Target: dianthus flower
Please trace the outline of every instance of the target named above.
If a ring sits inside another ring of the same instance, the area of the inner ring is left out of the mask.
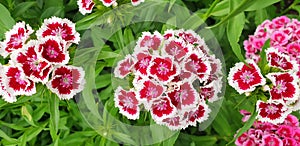
[[[255,121],[251,128],[236,139],[235,144],[238,146],[253,145],[274,146],[293,146],[300,145],[300,130],[299,123],[297,117],[294,116],[290,114],[285,118],[283,123],[279,124],[274,124],[269,122],[265,122]],[[245,112],[243,112],[243,113],[245,117]]]
[[[120,60],[114,70],[115,77],[122,78],[134,78],[129,91],[120,86],[115,91],[115,106],[119,108],[120,112],[129,119],[139,119],[140,110],[144,109],[150,112],[154,121],[161,125],[165,125],[172,130],[176,130],[183,129],[191,125],[195,126],[198,121],[200,123],[208,119],[211,110],[206,102],[213,102],[219,99],[218,95],[221,91],[222,85],[221,61],[211,54],[203,39],[193,31],[189,30],[167,30],[162,36],[158,31],[152,34],[148,32],[144,32],[137,42],[133,54],[126,55],[124,59]]]
[[[69,60],[68,47],[73,43],[78,43],[79,39],[79,34],[75,29],[75,24],[68,20],[54,17],[45,20],[41,27],[36,33],[37,40],[30,39],[30,36],[33,32],[30,26],[22,22],[17,23],[13,28],[6,33],[6,38],[1,44],[0,48],[2,57],[10,56],[9,64],[0,66],[0,94],[6,102],[14,102],[17,100],[16,96],[21,95],[29,96],[36,93],[35,83],[39,83],[46,84],[51,91],[57,94],[60,99],[70,99],[77,93],[83,90],[83,86],[85,82],[84,77],[84,72],[82,68],[67,65]],[[50,73],[53,76],[50,78]]]

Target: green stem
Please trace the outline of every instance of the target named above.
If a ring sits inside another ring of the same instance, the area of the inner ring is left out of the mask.
[[[210,15],[213,10],[217,4],[218,4],[220,0],[215,0],[212,4],[204,15],[203,18],[204,23]]]
[[[281,11],[281,15],[285,14],[286,13],[292,9],[293,9],[294,6],[300,3],[296,0],[294,1],[293,2],[288,8],[286,8],[282,13]]]

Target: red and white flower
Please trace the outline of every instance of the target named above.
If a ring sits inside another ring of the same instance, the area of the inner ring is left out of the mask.
[[[93,0],[78,0],[77,3],[77,4],[79,8],[79,12],[83,15],[88,14],[86,13],[91,13],[94,6],[95,6],[95,2],[94,4]]]
[[[3,66],[3,71],[2,76],[3,89],[7,91],[6,93],[11,94],[11,96],[24,95],[30,96],[36,93],[36,89],[35,84],[32,80],[27,79],[22,69],[18,67],[14,66],[10,65],[12,66]],[[3,78],[4,77],[5,75],[5,78]]]
[[[253,91],[255,90],[256,86],[263,85],[267,82],[266,81],[264,77],[262,75],[260,70],[256,64],[253,60],[247,60],[248,65],[245,64],[241,62],[235,64],[235,66],[231,68],[228,77],[228,81],[230,86],[231,86],[240,94]]]
[[[117,65],[114,70],[114,73],[116,77],[123,78],[125,77],[132,72],[132,68],[133,68],[135,64],[134,62],[135,62],[133,58],[129,55],[127,55],[123,60],[119,61]]]
[[[30,36],[33,32],[32,28],[27,24],[24,23],[26,22],[17,22],[13,27],[13,28],[5,33],[5,40],[2,42],[0,42],[0,54],[5,58],[11,53],[14,51],[22,48],[26,41]]]
[[[156,32],[152,35],[151,33],[147,32],[143,32],[142,36],[137,42],[137,43],[140,48],[144,48],[144,47],[149,49],[158,50],[158,49],[161,44],[161,42],[163,37],[159,34],[161,33]]]
[[[297,62],[293,61],[290,60],[290,57],[282,53],[279,53],[277,49],[273,48],[268,48],[266,51],[267,59],[269,66],[270,66],[274,67],[279,68],[285,71],[290,70],[296,69],[296,70],[298,69]]]
[[[39,44],[38,45],[38,51],[44,59],[48,61],[50,63],[56,65],[60,65],[67,64],[69,60],[69,55],[67,50],[66,52],[65,43],[57,38],[52,36],[49,36],[41,39]]]
[[[125,90],[120,87],[118,87],[115,91],[115,96],[114,100],[115,102],[115,106],[119,108],[121,114],[122,114],[128,118],[129,119],[133,119],[131,120],[137,119],[139,118],[139,114],[140,110],[139,105],[139,101],[137,100],[135,92],[131,91],[133,90],[127,91]]]
[[[294,75],[286,72],[287,73],[270,73],[266,76],[272,81],[273,86],[270,91],[271,99],[274,100],[290,101],[295,102],[299,97],[299,91],[300,89],[298,85],[298,78],[295,73]]]
[[[84,87],[85,82],[84,75],[85,75],[84,71],[81,67],[69,66],[59,66],[55,68],[52,73],[52,77],[50,81],[46,84],[49,89],[54,93],[61,99],[70,99],[76,94],[82,91]]]
[[[174,130],[179,130],[183,128],[183,126],[187,125],[184,123],[183,122],[185,121],[182,121],[182,117],[178,115],[176,116],[175,116],[163,119],[162,121],[155,121],[157,122],[161,125],[166,125],[169,129]]]
[[[141,86],[142,87],[141,90],[139,90],[138,98],[140,98],[140,100],[147,102],[145,103],[149,103],[149,102],[159,98],[164,92],[166,89],[161,85],[150,80],[147,80],[143,82]],[[138,86],[140,86],[139,84]]]
[[[176,108],[171,102],[169,98],[165,96],[163,96],[159,99],[157,99],[153,101],[151,108],[151,112],[152,118],[158,121],[161,121],[165,119],[166,118],[172,117],[176,112],[177,111]]]
[[[258,112],[257,119],[262,122],[269,122],[275,124],[282,123],[287,115],[291,112],[284,104],[280,102],[270,101],[265,102],[258,100],[256,106],[257,104],[257,110]]]
[[[147,76],[148,74],[148,68],[150,64],[150,63],[152,60],[152,56],[148,54],[143,53],[139,53],[136,55],[137,61],[138,59],[137,63],[135,63],[134,67],[136,71],[140,73],[142,75]]]
[[[32,40],[25,44],[23,48],[23,49],[17,52],[14,52],[11,56],[11,60],[21,67],[23,70],[26,76],[35,82],[39,82],[46,83],[48,80],[49,75],[51,70],[52,70],[52,66],[49,62],[42,58],[40,53],[38,51],[38,43],[36,40]]]
[[[142,3],[143,2],[145,1],[143,0],[131,0],[132,5],[135,6],[136,6]]]
[[[48,19],[45,19],[42,25],[38,31],[36,33],[37,38],[44,38],[48,36],[53,36],[58,38],[58,39],[60,38],[66,42],[68,47],[71,43],[76,43],[77,45],[80,40],[80,37],[78,32],[75,29],[75,24],[66,18],[62,19],[54,16]]]
[[[157,58],[154,58],[149,68],[150,69],[149,73],[154,77],[158,79],[158,80],[163,82],[167,82],[173,79],[180,71],[180,69],[176,62],[173,62],[171,58],[167,57],[165,58],[155,57]]]
[[[173,40],[169,42],[167,42],[169,43],[165,45],[164,50],[166,53],[167,54],[171,56],[174,56],[175,59],[179,61],[184,57],[185,57],[186,53],[188,53],[188,48],[184,46],[182,45],[184,45],[182,41],[177,41]]]
[[[100,0],[103,4],[104,6],[109,7],[112,5],[116,4],[116,0]]]
[[[197,107],[193,109],[193,110],[188,113],[188,122],[190,125],[194,125],[194,127],[197,123],[198,122],[200,123],[208,119],[209,115],[209,114],[211,111],[206,103],[202,101],[199,101]]]
[[[187,58],[186,56],[184,63],[185,61],[184,67],[185,65],[185,70],[190,72],[198,76],[199,79],[202,83],[202,81],[206,81],[209,77],[211,71],[211,67],[210,64],[208,60],[204,60],[205,56],[201,51],[195,52],[197,51],[193,51]]]
[[[170,98],[173,105],[178,109],[186,109],[195,108],[197,103],[198,103],[199,97],[198,93],[197,92],[192,85],[192,83],[187,81],[185,81],[180,85],[178,90],[175,90],[169,93],[168,94],[168,95]]]

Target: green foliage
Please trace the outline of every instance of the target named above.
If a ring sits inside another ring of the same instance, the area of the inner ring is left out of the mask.
[[[120,0],[120,8],[99,6],[92,13],[84,16],[78,13],[77,0],[0,0],[0,40],[4,40],[5,32],[11,29],[16,22],[23,21],[31,25],[34,29],[40,27],[44,19],[52,16],[65,17],[76,23],[76,28],[80,33],[82,39],[89,39],[91,44],[82,44],[82,46],[73,46],[70,50],[73,65],[84,65],[86,77],[86,85],[84,91],[70,100],[64,101],[59,100],[57,96],[40,84],[36,85],[38,93],[30,97],[24,96],[19,97],[16,103],[10,104],[0,99],[0,145],[107,145],[118,146],[121,141],[125,145],[140,145],[144,142],[149,142],[150,138],[136,141],[136,137],[145,132],[149,132],[152,139],[159,139],[166,133],[160,133],[161,127],[151,127],[150,131],[143,131],[135,133],[135,137],[125,134],[132,132],[126,126],[117,126],[119,124],[113,120],[116,119],[123,123],[137,126],[154,124],[149,113],[141,113],[141,118],[135,121],[129,120],[119,114],[118,109],[114,107],[114,95],[115,83],[128,88],[132,84],[113,78],[112,72],[116,62],[127,54],[131,53],[136,41],[143,31],[157,31],[162,32],[170,28],[187,28],[195,30],[203,29],[205,39],[215,37],[220,44],[224,56],[227,72],[237,61],[244,61],[243,40],[248,39],[248,34],[253,34],[256,27],[265,20],[282,15],[287,15],[294,18],[300,18],[300,2],[296,0],[291,3],[282,2],[275,0],[165,0],[166,4],[162,5],[155,0],[148,5],[162,9],[150,9],[142,4],[136,8],[143,11],[138,15],[148,22],[138,22],[133,12],[127,12],[129,6],[123,4],[130,0]],[[194,146],[203,145],[207,146],[214,145],[232,145],[237,137],[250,128],[255,119],[255,101],[259,95],[244,96],[237,93],[231,87],[227,86],[225,96],[222,105],[213,122],[205,129],[200,131],[201,126],[192,127],[176,132],[167,139],[152,145],[159,146],[165,146],[174,145],[178,146],[187,145]],[[242,117],[239,112],[242,108],[252,112],[251,118],[245,123],[240,122]],[[118,30],[105,30],[100,28],[117,25],[122,24]],[[99,125],[85,121],[86,115]],[[208,29],[212,29],[214,36],[204,32]],[[164,16],[157,16],[163,11],[167,11]],[[7,63],[6,59],[0,58],[1,63]],[[152,21],[156,20],[166,20],[166,23]],[[262,61],[260,67],[265,66],[266,62]],[[88,33],[90,37],[86,38],[83,35]],[[181,10],[177,5],[186,8]],[[106,17],[105,21],[98,17]],[[261,55],[264,60],[264,50]],[[78,109],[86,107],[83,111]],[[208,24],[206,28],[203,23]],[[129,17],[124,18],[124,14]],[[93,58],[97,62],[92,62]],[[264,47],[268,46],[267,42]],[[137,22],[132,24],[129,22]],[[101,26],[93,28],[97,25]]]

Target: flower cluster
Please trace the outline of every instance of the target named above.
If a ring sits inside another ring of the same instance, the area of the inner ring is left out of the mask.
[[[289,114],[282,124],[280,124],[276,125],[268,122],[265,122],[255,121],[251,128],[240,136],[239,136],[235,142],[237,146],[259,145],[266,146],[293,146],[300,145],[300,130],[299,123],[297,117],[293,116],[294,115]],[[244,115],[243,122],[247,121],[249,117],[249,112],[243,110],[240,112]]]
[[[77,0],[77,4],[79,8],[79,12],[84,15],[88,13],[91,13],[93,8],[94,7],[96,3],[92,0]],[[102,2],[103,5],[107,7],[109,7],[113,5],[116,6],[117,4],[117,0],[96,0]],[[145,1],[143,0],[131,0],[131,4],[134,6],[136,6]]]
[[[2,95],[4,100],[8,102],[15,102],[18,95],[25,95],[29,96],[36,93],[35,83],[40,83],[44,84],[53,92],[57,94],[60,99],[69,99],[82,90],[84,82],[84,72],[82,68],[68,65],[66,65],[69,61],[68,47],[73,43],[78,43],[80,38],[78,33],[75,29],[75,24],[68,20],[55,17],[43,20],[45,21],[40,28],[35,34],[37,39],[31,39],[30,36],[35,31],[28,25],[23,22],[19,22],[14,25],[12,29],[5,33],[5,39],[0,44],[0,53],[5,58],[10,56],[9,64],[4,65],[0,65],[0,95]]]
[[[298,56],[300,55],[300,22],[296,19],[289,19],[289,18],[285,16],[281,16],[269,21],[271,20],[265,20],[262,24],[258,26],[254,34],[249,36],[249,39],[244,41],[244,48],[246,52],[246,57],[249,58],[254,58],[255,61],[258,62],[260,57],[259,56],[263,46],[267,40],[270,40],[270,47],[276,48],[277,51],[281,53],[285,54],[291,57],[292,60],[296,60],[300,65],[300,60]]]
[[[165,125],[172,130],[184,129],[190,125],[194,125],[198,122],[200,123],[208,119],[210,111],[211,111],[206,102],[213,102],[219,99],[218,95],[221,91],[222,85],[221,61],[211,54],[203,39],[192,30],[167,30],[163,35],[158,32],[152,34],[148,32],[144,32],[137,42],[134,53],[127,55],[123,60],[119,61],[114,71],[115,76],[119,78],[128,78],[133,77],[133,85],[128,91],[119,86],[115,92],[115,106],[119,108],[121,114],[125,115],[129,119],[138,119],[141,108],[150,112],[155,122],[161,125]]]
[[[293,111],[298,110],[300,106],[299,93],[299,68],[300,60],[298,56],[300,49],[299,39],[300,29],[300,22],[294,18],[292,20],[285,16],[275,18],[271,21],[267,20],[258,26],[254,34],[249,36],[249,39],[244,41],[244,47],[246,51],[247,65],[243,63],[237,63],[230,71],[228,78],[229,84],[237,90],[240,94],[245,93],[249,96],[249,93],[255,90],[257,86],[262,86],[263,95],[260,100],[257,101],[258,119],[262,121],[270,122],[274,124],[283,122],[286,116]],[[261,68],[266,74],[267,82],[257,65],[258,64],[264,62],[260,57],[262,49],[268,39],[270,42],[270,48],[265,49],[267,65]],[[267,102],[263,96],[268,96]],[[269,93],[265,94],[266,90]]]
[[[298,71],[298,66],[296,62],[291,60],[290,56],[281,53],[275,48],[272,47],[265,50],[266,52],[267,67],[264,67],[265,71],[267,69],[268,73],[264,77],[262,74],[260,69],[254,60],[247,59],[246,62],[247,64],[241,62],[236,64],[233,68],[231,68],[229,73],[228,78],[229,85],[233,87],[237,92],[241,94],[246,93],[247,96],[256,89],[256,94],[258,94],[260,98],[256,103],[258,114],[257,119],[263,122],[270,122],[274,124],[282,123],[288,114],[294,111],[299,109],[299,100],[300,90],[297,73]],[[267,95],[270,98],[265,99]],[[256,87],[261,86],[260,89]]]

